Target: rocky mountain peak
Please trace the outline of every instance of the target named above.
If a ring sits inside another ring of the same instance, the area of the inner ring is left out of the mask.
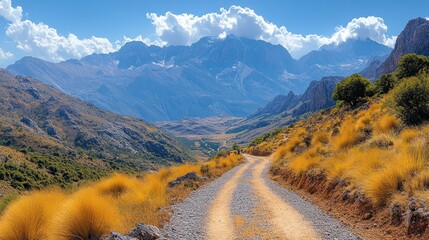
[[[414,53],[422,55],[429,56],[429,20],[422,18],[417,18],[409,21],[404,29],[398,37],[394,49],[384,63],[380,66],[374,71],[370,71],[364,70],[363,72],[364,76],[374,80],[381,76],[383,74],[392,72],[396,69],[401,56],[406,55],[404,54]],[[370,68],[374,66],[370,64]]]

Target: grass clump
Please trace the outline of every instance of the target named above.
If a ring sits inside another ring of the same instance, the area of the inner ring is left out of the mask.
[[[9,205],[0,220],[0,240],[17,240],[28,239],[41,240],[51,238],[51,227],[54,222],[53,220],[54,216],[60,208],[65,198],[65,195],[58,191],[43,191],[39,192],[35,192],[29,195],[20,198]]]
[[[333,146],[337,149],[343,149],[354,145],[360,142],[364,137],[364,136],[361,132],[357,131],[353,122],[352,118],[347,118],[341,125],[339,132],[340,133],[332,138],[332,142]]]
[[[68,201],[64,205],[54,219],[53,228],[53,235],[55,239],[62,240],[99,239],[104,236],[108,235],[112,229],[116,229],[120,228],[120,216],[118,211],[108,198],[104,197],[89,189],[86,189],[77,193]]]

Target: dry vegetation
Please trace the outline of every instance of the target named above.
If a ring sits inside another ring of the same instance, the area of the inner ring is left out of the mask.
[[[364,193],[374,206],[380,206],[388,204],[399,195],[405,195],[409,197],[416,195],[423,196],[424,200],[429,200],[429,149],[429,124],[413,127],[406,127],[384,107],[379,99],[370,104],[365,104],[361,108],[348,111],[338,108],[333,108],[324,113],[320,113],[283,130],[274,137],[252,148],[247,151],[273,152],[273,169],[284,169],[297,174],[302,174],[310,171],[327,174],[328,179],[343,179],[349,183],[349,187]]]
[[[0,240],[43,239],[89,239],[106,235],[113,230],[125,233],[137,224],[142,222],[159,226],[168,220],[169,214],[168,207],[175,202],[183,198],[193,189],[198,187],[198,182],[185,182],[173,188],[168,188],[168,183],[180,176],[193,171],[202,176],[213,178],[219,176],[226,171],[239,164],[242,160],[241,155],[232,154],[222,157],[217,157],[210,161],[202,164],[184,165],[161,169],[157,172],[146,174],[140,178],[118,174],[91,184],[76,191],[69,193],[59,189],[55,189],[31,192],[12,202],[6,209],[0,221]]]

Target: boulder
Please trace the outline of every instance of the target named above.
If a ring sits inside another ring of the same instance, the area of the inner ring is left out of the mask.
[[[169,188],[170,187],[173,187],[180,184],[184,181],[196,181],[200,180],[200,177],[194,172],[190,172],[186,174],[182,176],[181,176],[174,180],[168,183]]]
[[[130,230],[132,231],[127,235],[133,239],[144,240],[154,240],[162,238],[160,230],[156,227],[151,225],[146,225],[142,223],[140,223],[134,229]]]

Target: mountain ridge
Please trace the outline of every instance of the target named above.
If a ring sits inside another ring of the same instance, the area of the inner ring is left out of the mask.
[[[303,67],[299,60],[293,59],[287,50],[280,45],[273,45],[264,41],[254,40],[229,35],[222,39],[206,36],[190,46],[169,46],[165,47],[149,46],[141,42],[129,42],[116,52],[108,54],[93,54],[78,60],[69,60],[58,63],[52,63],[31,58],[23,58],[7,68],[15,74],[32,76],[56,87],[67,93],[93,103],[102,108],[115,112],[154,121],[176,120],[188,117],[207,117],[225,115],[243,117],[251,114],[278,94],[291,91],[302,93],[312,79],[320,79],[311,75],[329,75],[338,65],[344,65],[343,60],[318,68],[308,60],[309,67]],[[354,40],[350,45],[363,43],[380,47],[374,41]],[[332,46],[320,56],[328,56],[337,47],[343,48],[344,43],[337,46]],[[356,66],[344,66],[340,72],[348,73],[363,64]],[[355,57],[355,61],[361,61]]]
[[[381,63],[374,62],[370,64],[367,68],[362,71],[362,75],[372,80],[377,80],[382,74],[390,73],[394,71],[398,65],[401,56],[410,53],[415,53],[420,55],[429,56],[429,20],[419,17],[420,18],[413,19],[408,22],[405,27],[396,40],[395,47],[386,60]]]

